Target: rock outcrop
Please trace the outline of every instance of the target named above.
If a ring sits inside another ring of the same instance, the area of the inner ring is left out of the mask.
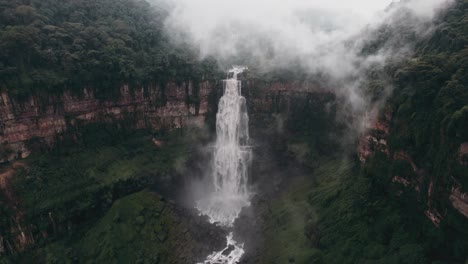
[[[109,123],[125,120],[135,129],[168,130],[185,127],[189,125],[202,126],[208,114],[216,111],[216,102],[209,101],[210,96],[220,96],[222,84],[206,81],[195,84],[192,81],[180,84],[169,82],[164,85],[155,85],[142,88],[131,88],[124,84],[115,98],[101,98],[95,95],[94,90],[90,88],[84,88],[79,96],[68,90],[61,95],[49,96],[45,99],[32,96],[26,100],[20,100],[10,95],[8,91],[0,92],[0,157],[0,161],[9,161],[19,158],[23,158],[29,155],[28,142],[32,140],[40,140],[41,144],[52,145],[64,135],[84,125],[96,123]],[[290,107],[299,99],[319,97],[315,95],[334,94],[319,85],[311,82],[262,82],[254,80],[244,80],[243,91],[248,99],[249,113],[254,114],[267,114],[288,112]]]
[[[277,82],[267,83],[250,80],[243,84],[243,92],[245,93],[248,100],[249,108],[249,113],[254,114],[264,113],[268,114],[285,112],[289,111],[291,105],[296,104],[298,99],[304,99],[307,97],[313,97],[318,94],[334,94],[330,90],[326,89],[318,84],[311,82]]]
[[[451,193],[449,197],[450,201],[455,209],[457,210],[466,217],[468,218],[468,193],[463,193],[459,187],[453,187]]]
[[[387,144],[387,137],[389,133],[390,126],[390,122],[392,117],[390,112],[386,112],[383,117],[379,118],[379,109],[375,108],[366,115],[363,125],[365,132],[360,138],[358,145],[358,155],[361,162],[364,162],[375,154],[376,151],[380,151],[389,155]]]
[[[376,110],[370,112],[364,122],[365,132],[361,137],[358,144],[358,155],[361,162],[364,163],[378,151],[386,154],[390,161],[405,161],[412,169],[414,176],[402,175],[393,175],[392,182],[400,184],[406,188],[411,189],[427,200],[427,208],[424,213],[437,227],[443,219],[443,217],[434,205],[434,194],[435,190],[434,181],[430,174],[426,170],[415,163],[413,158],[404,150],[395,151],[391,156],[387,144],[387,138],[391,132],[390,127],[392,116],[390,112],[384,112],[385,114],[379,118],[378,116],[379,112]],[[462,192],[460,186],[453,186],[451,190],[448,190],[449,200],[452,206],[463,215],[468,218],[468,194]],[[457,160],[461,166],[468,166],[468,141],[461,144],[458,151]],[[427,190],[427,193],[421,193],[422,190]]]
[[[11,160],[24,157],[29,154],[26,143],[32,139],[39,139],[46,144],[53,144],[57,136],[67,132],[72,127],[91,123],[108,122],[127,119],[137,129],[147,128],[155,130],[180,128],[192,123],[199,125],[204,122],[204,116],[208,111],[208,96],[215,88],[215,84],[206,81],[197,84],[196,90],[193,82],[178,84],[170,82],[162,86],[158,85],[141,88],[130,89],[127,85],[122,86],[117,99],[98,99],[92,89],[84,88],[81,95],[75,95],[68,91],[64,92],[61,96],[49,96],[46,100],[32,96],[25,101],[21,101],[9,95],[8,90],[0,93],[0,142],[2,146],[0,156],[0,160]]]
[[[465,142],[460,145],[460,146],[458,154],[458,159],[459,163],[463,166],[468,166],[468,142]]]

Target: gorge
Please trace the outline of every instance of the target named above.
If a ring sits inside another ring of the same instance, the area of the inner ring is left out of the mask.
[[[0,0],[0,264],[21,263],[199,263],[207,264],[338,263],[466,264],[468,257],[468,105],[467,0],[411,0],[384,4],[365,1],[319,3],[304,1],[263,1],[115,0]]]
[[[228,72],[232,76],[224,81],[224,91],[223,95],[220,99],[218,110],[216,117],[216,142],[214,148],[213,158],[212,179],[214,190],[206,197],[197,202],[197,208],[203,214],[208,216],[210,223],[216,224],[227,227],[232,226],[243,207],[249,206],[250,196],[248,182],[248,173],[251,160],[251,152],[249,144],[249,120],[247,110],[246,100],[241,94],[242,88],[241,83],[238,79],[238,75],[244,71],[245,67],[235,67]],[[231,232],[227,238],[227,247],[220,252],[216,252],[210,255],[205,263],[210,264],[220,263],[231,264],[238,263],[244,252],[243,245],[233,240],[233,233]]]

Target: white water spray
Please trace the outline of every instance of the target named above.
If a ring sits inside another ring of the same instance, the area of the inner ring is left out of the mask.
[[[231,77],[224,81],[224,94],[221,98],[219,104],[216,122],[217,139],[214,148],[212,179],[214,187],[214,192],[206,198],[197,203],[197,207],[202,213],[210,218],[210,222],[225,226],[231,226],[243,207],[249,206],[248,177],[248,169],[251,159],[251,150],[248,144],[249,139],[248,122],[248,117],[245,98],[241,94],[241,81],[237,80],[237,75],[245,69],[240,67],[235,67],[229,73]]]
[[[218,252],[215,252],[207,257],[207,260],[203,263],[208,264],[233,264],[238,263],[241,257],[244,253],[243,244],[238,244],[233,238],[233,233],[230,233],[227,238],[227,246],[222,250]]]
[[[251,150],[249,144],[248,116],[245,98],[241,94],[241,82],[237,78],[238,74],[244,71],[245,67],[234,67],[229,73],[229,78],[224,81],[224,94],[220,99],[216,121],[216,127],[217,137],[214,149],[212,179],[214,190],[207,198],[201,200],[196,204],[201,213],[208,216],[211,223],[215,223],[222,226],[231,227],[238,216],[242,208],[250,205],[250,196],[248,188],[248,170],[251,160]],[[207,264],[232,264],[237,263],[244,252],[243,245],[234,241],[232,233],[227,237],[227,247],[219,252],[215,252],[209,256],[205,262]]]

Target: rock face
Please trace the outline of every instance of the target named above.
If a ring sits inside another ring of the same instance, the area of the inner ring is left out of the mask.
[[[99,98],[92,89],[84,88],[79,95],[75,95],[68,91],[58,96],[51,96],[45,98],[30,97],[26,101],[15,98],[6,91],[0,92],[0,142],[4,143],[1,149],[0,160],[6,161],[27,156],[29,152],[27,147],[30,140],[39,140],[40,144],[53,145],[57,140],[61,140],[62,136],[72,134],[81,127],[91,124],[116,122],[125,120],[128,125],[135,129],[168,130],[185,127],[191,125],[202,126],[208,116],[216,113],[217,99],[222,93],[222,83],[202,82],[196,85],[190,82],[181,84],[169,83],[163,86],[155,86],[131,89],[127,86],[122,86],[117,96],[113,98]],[[243,91],[247,96],[249,112],[253,116],[271,117],[267,122],[274,120],[276,114],[288,113],[300,102],[308,102],[313,104],[332,94],[312,83],[284,83],[276,82],[270,83],[247,81]],[[5,248],[3,238],[0,236],[0,250]],[[162,142],[153,139],[154,145],[161,146]],[[254,117],[250,124],[255,126],[257,121]],[[163,242],[168,238],[162,235],[159,240]],[[24,245],[31,245],[35,243],[25,241]],[[324,108],[325,104],[317,104],[319,108]],[[268,130],[260,125],[256,128]],[[43,233],[44,239],[48,235]]]
[[[195,84],[191,82],[179,84],[170,81],[164,85],[156,85],[143,88],[130,88],[126,85],[122,86],[116,98],[98,98],[90,88],[83,88],[81,95],[75,95],[68,91],[59,96],[50,96],[45,99],[32,96],[26,100],[19,100],[13,97],[6,91],[0,92],[0,158],[0,162],[9,161],[19,158],[23,158],[29,155],[28,144],[29,140],[40,140],[41,144],[51,145],[62,136],[81,126],[96,123],[110,123],[125,120],[135,129],[168,130],[185,127],[189,125],[202,126],[207,115],[216,112],[216,102],[209,101],[210,95],[221,96],[222,84],[205,81]],[[248,80],[243,83],[243,92],[248,97],[249,113],[270,114],[274,113],[287,112],[295,99],[316,94],[330,93],[316,84],[305,82],[276,82],[268,83]]]
[[[208,96],[215,89],[216,84],[206,81],[195,84],[191,82],[179,84],[170,82],[163,85],[150,86],[145,89],[141,88],[130,89],[127,85],[121,86],[118,99],[97,99],[92,89],[84,88],[80,96],[74,95],[69,91],[64,92],[61,96],[50,96],[45,100],[31,96],[27,101],[21,101],[11,97],[7,91],[1,92],[0,107],[0,140],[3,144],[0,155],[0,160],[6,161],[27,156],[29,152],[26,146],[28,141],[32,139],[38,139],[47,144],[52,144],[58,136],[69,131],[71,127],[93,123],[108,122],[127,119],[135,129],[147,128],[155,130],[181,128],[189,124],[201,125],[204,120],[204,116],[208,111]]]
[[[387,144],[387,139],[389,135],[392,116],[390,112],[383,111],[384,115],[379,118],[379,110],[374,108],[367,116],[364,122],[364,126],[365,132],[362,134],[358,144],[358,155],[361,162],[366,164],[366,161],[374,156],[376,152],[385,153],[390,162],[402,161],[406,163],[411,167],[412,175],[392,175],[392,182],[403,186],[408,189],[411,189],[420,195],[426,195],[421,193],[421,190],[424,189],[425,179],[429,177],[424,169],[418,167],[411,156],[406,151],[402,150],[396,151],[391,156]],[[433,205],[433,197],[434,187],[431,179],[427,191],[427,209],[425,210],[425,214],[437,227],[442,220],[442,216]]]
[[[293,104],[297,103],[297,98],[313,97],[316,95],[331,94],[333,93],[316,83],[310,82],[280,82],[266,83],[253,80],[247,80],[243,86],[243,93],[245,93],[248,100],[249,108],[249,113],[256,114],[272,114],[286,112],[290,109]]]
[[[468,142],[465,142],[460,145],[460,146],[458,154],[458,160],[460,164],[464,166],[468,166]]]
[[[383,111],[384,113],[383,117],[378,117],[379,111],[375,110],[370,112],[364,123],[365,133],[362,134],[358,144],[358,153],[360,161],[364,163],[378,151],[386,154],[389,160],[393,162],[398,161],[405,161],[411,168],[414,175],[392,175],[392,183],[400,184],[406,188],[414,190],[421,197],[426,197],[427,203],[427,208],[425,214],[437,227],[442,222],[443,217],[434,204],[434,195],[436,187],[434,184],[434,180],[430,174],[422,167],[414,162],[414,159],[404,150],[395,151],[391,156],[387,144],[387,139],[391,132],[390,128],[392,117],[391,113]],[[461,191],[461,186],[457,183],[451,190],[447,190],[450,204],[463,215],[468,218],[468,194]],[[460,145],[457,157],[458,163],[462,166],[468,166],[468,141]],[[427,193],[423,192],[423,190],[427,190]]]
[[[390,111],[384,114],[383,118],[379,118],[379,113],[378,109],[374,109],[368,113],[364,121],[363,125],[366,132],[362,135],[359,141],[358,146],[358,152],[359,158],[361,162],[365,162],[369,158],[374,155],[376,151],[380,151],[389,155],[388,151],[386,138],[387,138],[389,132],[391,117]]]
[[[453,186],[449,197],[451,203],[454,208],[467,218],[468,218],[468,193],[464,193],[461,188],[460,184],[455,184],[457,185]],[[463,142],[460,146],[457,159],[458,163],[462,166],[468,166],[468,142]]]
[[[454,208],[458,210],[463,215],[468,218],[468,194],[466,193],[462,193],[460,189],[460,188],[453,187],[449,198]]]

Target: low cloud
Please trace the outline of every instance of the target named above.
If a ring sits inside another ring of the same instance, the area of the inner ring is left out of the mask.
[[[433,20],[439,10],[450,4],[453,0],[404,0],[400,1],[382,0],[324,0],[239,0],[235,1],[221,0],[167,0],[165,8],[170,12],[166,22],[166,28],[175,42],[188,44],[199,52],[200,59],[210,56],[215,58],[222,65],[241,63],[266,71],[279,68],[287,68],[294,65],[311,74],[319,74],[326,77],[329,86],[348,103],[347,111],[359,117],[375,105],[364,90],[367,71],[381,69],[390,61],[394,62],[409,57],[413,49],[410,39],[430,34]],[[360,128],[362,118],[358,118],[350,126]],[[389,94],[392,88],[389,84],[381,94]]]
[[[299,58],[302,64],[308,67],[312,71],[322,70],[338,77],[345,76],[355,70],[356,51],[352,50],[346,42],[362,33],[366,28],[377,27],[383,23],[391,22],[391,17],[395,15],[388,7],[392,4],[390,0],[358,0],[354,1],[338,0],[319,1],[295,0],[288,1],[276,0],[239,0],[235,1],[219,0],[169,0],[171,5],[170,15],[166,23],[170,33],[176,40],[191,43],[200,53],[200,57],[212,56],[221,61],[228,61],[245,53],[253,55],[258,64],[265,67],[285,66]],[[431,20],[437,9],[447,2],[443,0],[412,0],[398,5],[407,7],[414,15],[426,20]]]

